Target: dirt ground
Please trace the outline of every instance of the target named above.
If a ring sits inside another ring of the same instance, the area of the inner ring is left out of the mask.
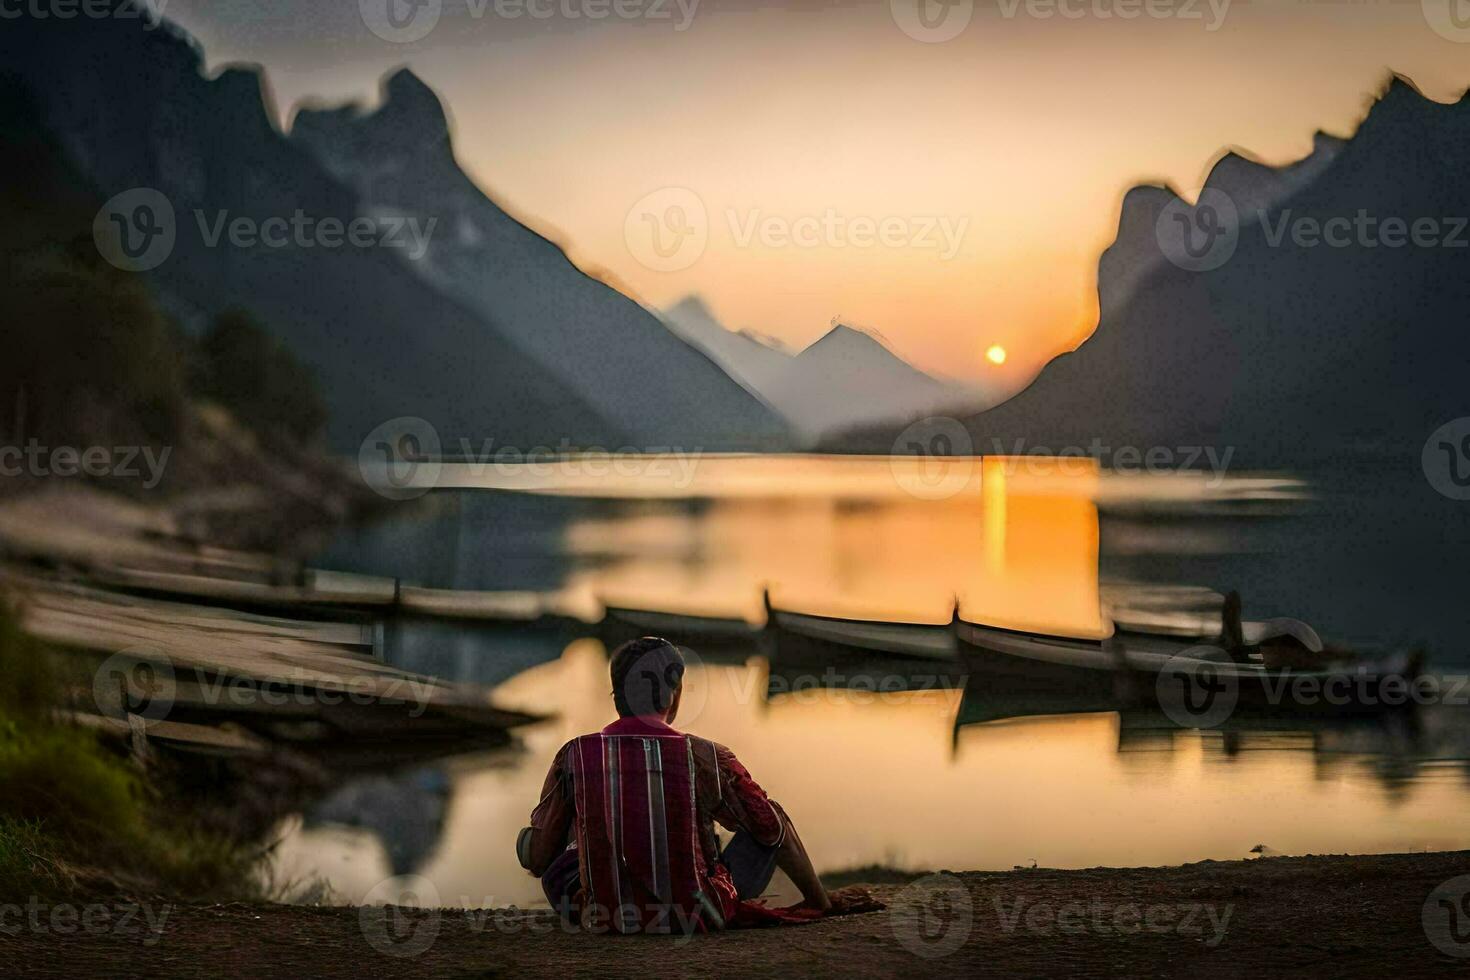
[[[56,919],[48,908],[0,910],[0,975],[26,977],[286,978],[343,977],[481,978],[530,976],[613,977],[1105,977],[1470,977],[1470,852],[1357,857],[1288,857],[1151,869],[1038,870],[930,875],[913,884],[874,886],[889,910],[800,926],[687,937],[616,937],[566,933],[546,912],[316,908],[277,906],[145,906],[125,923],[116,909],[107,928],[80,909]],[[162,931],[148,931],[149,914]]]

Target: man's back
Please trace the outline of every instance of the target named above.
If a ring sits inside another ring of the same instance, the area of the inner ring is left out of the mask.
[[[690,738],[671,729],[660,731],[633,718],[611,728],[628,729],[581,736],[570,743],[568,757],[575,812],[575,833],[584,888],[583,923],[590,928],[612,928],[620,932],[650,931],[654,932],[687,931],[693,916],[711,913],[708,881],[699,836],[696,771]],[[684,923],[669,920],[683,916]]]
[[[765,793],[727,748],[670,727],[680,701],[684,659],[673,645],[654,637],[626,643],[611,656],[610,668],[619,719],[598,732],[567,741],[553,761],[538,804],[517,846],[523,866],[542,879],[549,901],[567,916],[599,931],[668,933],[722,928],[736,913],[757,914],[741,901],[760,894],[778,864],[790,874],[813,909],[827,908],[827,896],[785,814]],[[722,854],[714,827],[716,822],[736,835]]]

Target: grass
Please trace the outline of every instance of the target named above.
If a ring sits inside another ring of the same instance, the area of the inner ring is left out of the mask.
[[[0,900],[33,895],[59,897],[85,891],[121,889],[164,893],[183,898],[259,898],[254,869],[258,855],[254,849],[195,827],[149,773],[90,731],[59,722],[55,709],[65,706],[67,665],[63,658],[20,630],[14,613],[0,605],[0,802]]]

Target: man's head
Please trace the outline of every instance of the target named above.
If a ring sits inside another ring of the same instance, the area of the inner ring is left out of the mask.
[[[668,641],[658,637],[644,637],[621,644],[610,656],[610,670],[615,706],[620,716],[658,717],[671,722],[677,713],[686,661],[678,648]]]

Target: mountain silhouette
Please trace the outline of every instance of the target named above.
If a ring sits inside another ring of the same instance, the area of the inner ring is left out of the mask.
[[[780,413],[806,441],[812,442],[857,427],[906,423],[936,412],[970,412],[992,400],[983,389],[934,378],[907,363],[871,334],[839,323],[801,352],[792,354],[750,334],[732,331],[720,324],[701,299],[691,295],[663,313],[669,328],[693,345],[705,351],[731,375]]]
[[[168,22],[150,31],[137,19],[25,18],[7,21],[0,35],[0,69],[30,92],[46,125],[104,198],[140,187],[160,191],[172,205],[178,241],[164,262],[146,273],[162,304],[188,328],[197,329],[224,309],[245,309],[279,335],[314,372],[330,403],[329,441],[334,448],[354,452],[369,431],[397,416],[420,416],[432,423],[451,452],[461,439],[520,449],[639,445],[656,434],[664,444],[721,446],[748,428],[756,442],[779,437],[779,422],[712,368],[706,378],[709,400],[724,404],[733,421],[715,425],[677,384],[677,395],[645,399],[647,418],[617,410],[603,392],[627,380],[610,374],[601,391],[525,347],[527,308],[508,294],[503,311],[440,288],[422,266],[438,261],[443,252],[415,260],[405,227],[324,166],[303,143],[284,136],[269,115],[259,71],[233,67],[207,79],[198,43]],[[506,247],[497,258],[532,283],[577,294],[554,312],[586,326],[593,345],[617,343],[596,332],[633,304],[595,282],[579,288],[574,268],[557,280],[540,271],[564,259],[554,247],[525,231],[524,255]],[[287,235],[276,245],[232,246],[226,229],[240,218],[259,229],[270,219],[290,221],[298,212],[315,221],[374,217],[371,245],[327,247]],[[447,155],[447,121],[433,94],[400,83],[389,100],[388,126],[414,132]],[[663,371],[696,370],[674,355],[647,363],[647,385],[664,389]],[[428,242],[464,233],[463,215],[444,214]],[[681,410],[693,421],[676,433],[670,423]],[[565,330],[565,323],[545,323],[547,331]],[[721,381],[735,394],[722,401]],[[687,351],[696,368],[703,358]]]
[[[510,216],[472,181],[455,160],[445,109],[436,94],[407,68],[385,79],[381,107],[369,111],[357,105],[299,111],[291,126],[291,140],[312,152],[335,176],[359,192],[365,207],[375,212],[439,220],[439,231],[415,268],[442,291],[484,314],[497,329],[606,417],[637,446],[724,449],[779,448],[787,432],[779,419],[703,354],[669,333],[656,317],[618,291],[578,270],[556,245]]]
[[[1470,306],[1470,233],[1459,216],[1470,215],[1470,99],[1447,105],[1429,101],[1401,78],[1394,78],[1355,133],[1311,179],[1254,215],[1247,200],[1233,253],[1215,268],[1192,271],[1167,260],[1147,262],[1147,275],[1130,291],[1117,290],[1115,254],[1165,256],[1169,233],[1157,231],[1157,192],[1128,195],[1116,243],[1100,265],[1099,295],[1115,297],[1089,341],[1052,361],[1023,393],[968,422],[979,452],[1087,447],[1094,438],[1111,447],[1233,447],[1238,464],[1271,466],[1310,465],[1348,457],[1417,457],[1425,440],[1438,424],[1466,413],[1463,378],[1470,365],[1470,338],[1463,326]],[[1434,247],[1385,244],[1376,234],[1353,235],[1345,245],[1299,245],[1293,230],[1361,214],[1376,220],[1432,221],[1442,242]]]

